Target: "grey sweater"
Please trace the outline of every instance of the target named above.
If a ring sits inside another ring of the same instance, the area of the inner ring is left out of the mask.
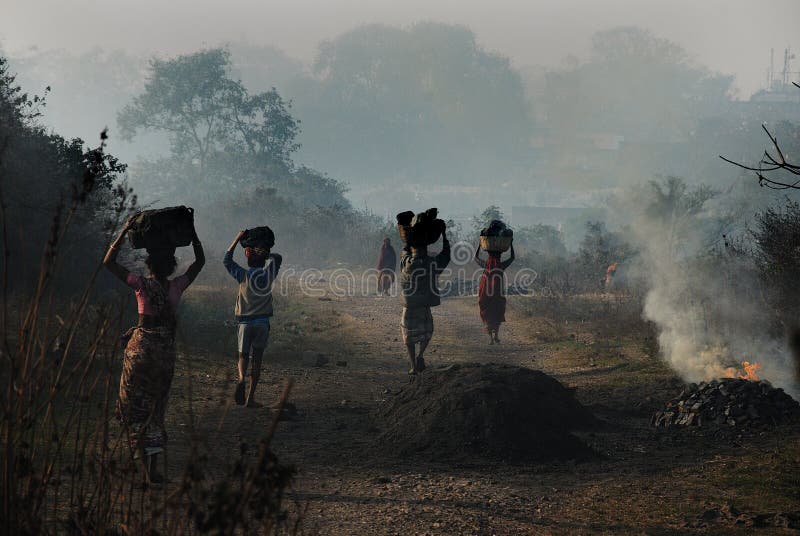
[[[273,313],[272,287],[283,258],[277,254],[272,254],[264,267],[251,267],[246,270],[237,264],[233,259],[233,252],[227,251],[222,262],[229,273],[239,284],[239,290],[235,307],[235,313],[237,321],[244,322],[270,317]]]

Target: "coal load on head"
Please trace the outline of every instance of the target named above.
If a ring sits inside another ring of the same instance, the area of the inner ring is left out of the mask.
[[[240,242],[241,246],[245,248],[251,247],[256,248],[271,249],[275,243],[275,235],[269,226],[263,226],[245,230]]]
[[[768,382],[732,378],[692,384],[676,398],[669,402],[664,410],[654,413],[651,424],[658,427],[683,426],[720,426],[753,427],[791,422],[800,420],[800,404],[781,389],[772,387]]]
[[[401,212],[396,216],[399,234],[403,242],[411,247],[426,247],[436,242],[446,229],[446,225],[444,221],[438,218],[438,208],[431,208],[415,215],[412,211]]]
[[[378,437],[378,448],[388,456],[413,457],[418,454],[429,460],[448,461],[481,458],[527,461],[568,460],[583,460],[596,457],[596,453],[570,432],[597,425],[595,417],[575,399],[573,392],[555,379],[541,372],[513,365],[458,365],[446,371],[430,370],[391,398],[378,416],[385,431]]]
[[[503,222],[499,220],[492,220],[487,227],[481,230],[480,235],[480,244],[482,250],[490,252],[504,252],[509,249],[513,238],[513,231]]]
[[[134,216],[128,234],[132,249],[146,249],[151,252],[161,250],[173,250],[178,247],[189,246],[194,236],[194,230],[193,209],[185,206],[178,206],[144,211]]]

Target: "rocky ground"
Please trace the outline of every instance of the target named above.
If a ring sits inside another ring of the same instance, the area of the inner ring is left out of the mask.
[[[476,455],[441,458],[386,448],[387,409],[410,385],[398,326],[400,306],[395,298],[295,295],[279,300],[260,395],[265,403],[275,401],[288,377],[294,381],[290,399],[297,413],[280,422],[273,447],[282,461],[297,466],[297,477],[290,494],[292,516],[300,515],[302,532],[325,534],[749,534],[791,534],[800,508],[800,430],[792,425],[745,434],[652,428],[650,416],[682,391],[682,383],[653,356],[650,335],[633,331],[609,332],[609,321],[556,321],[528,306],[530,297],[511,296],[508,319],[501,331],[501,345],[489,346],[482,333],[474,297],[448,298],[434,312],[436,332],[427,357],[429,366],[497,363],[543,371],[574,391],[576,399],[601,421],[598,427],[574,433],[599,456],[590,459],[529,462]],[[254,445],[274,418],[268,407],[252,410],[231,405],[235,332],[213,310],[229,311],[234,290],[197,289],[190,290],[186,307],[193,320],[185,323],[183,344],[169,417],[171,461],[178,468],[191,425],[186,414],[190,399],[198,428],[222,463],[242,443]]]

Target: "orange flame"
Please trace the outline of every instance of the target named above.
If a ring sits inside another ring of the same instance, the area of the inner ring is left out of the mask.
[[[759,363],[751,363],[747,361],[743,361],[742,364],[743,372],[731,367],[726,369],[725,373],[725,377],[743,379],[751,381],[759,381],[759,377],[757,373],[762,367]]]

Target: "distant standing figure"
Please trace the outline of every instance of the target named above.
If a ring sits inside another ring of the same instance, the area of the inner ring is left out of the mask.
[[[618,268],[618,264],[615,262],[608,266],[605,277],[605,290],[608,291],[613,290],[615,281],[614,281]]]
[[[267,345],[270,331],[270,319],[273,313],[272,287],[282,262],[282,257],[263,247],[245,247],[248,269],[244,269],[232,259],[236,246],[246,233],[243,229],[234,239],[224,256],[223,263],[228,272],[239,283],[235,312],[238,327],[237,335],[238,357],[237,365],[238,371],[238,380],[234,395],[235,402],[239,405],[245,405],[251,408],[262,407],[255,400],[255,390],[259,380],[263,354]],[[245,378],[249,359],[252,354],[251,378],[248,393],[245,400]]]
[[[390,242],[388,237],[383,240],[377,267],[378,273],[377,291],[379,295],[387,295],[395,279],[395,273],[397,265],[397,258],[396,253]]]
[[[515,258],[513,242],[510,248],[510,257],[505,261],[501,261],[501,252],[490,252],[486,261],[480,258],[481,247],[476,248],[475,260],[484,270],[480,280],[478,300],[480,315],[490,339],[490,344],[499,343],[498,333],[501,323],[505,321],[506,299],[504,295],[505,278],[504,271],[511,265]]]
[[[195,231],[192,243],[196,260],[183,275],[168,280],[177,265],[173,249],[152,250],[146,260],[150,275],[142,276],[130,272],[116,261],[121,241],[132,226],[133,216],[107,251],[103,263],[106,268],[135,291],[138,307],[138,325],[132,330],[125,350],[116,414],[127,429],[131,447],[135,454],[144,458],[147,478],[152,483],[163,483],[163,475],[157,472],[155,457],[165,449],[167,437],[165,426],[165,413],[174,372],[176,356],[175,347],[176,312],[182,293],[195,279],[205,263],[204,251]]]

